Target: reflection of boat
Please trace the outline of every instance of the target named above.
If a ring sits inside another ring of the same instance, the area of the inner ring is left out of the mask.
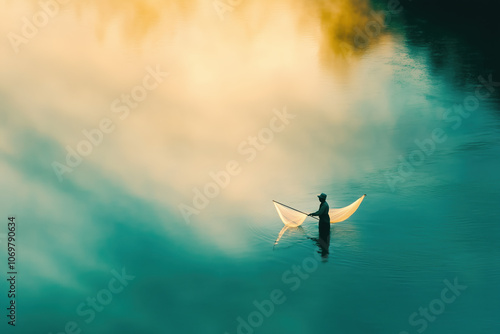
[[[305,220],[307,218],[307,214],[303,212],[288,206],[279,202],[273,201],[276,209],[281,219],[285,225],[280,232],[276,241],[274,245],[276,245],[279,241],[288,228],[293,227],[297,227],[301,225]],[[345,207],[337,209],[330,209],[329,212],[330,219],[330,223],[335,223],[344,221],[350,217],[358,208],[361,203],[366,196],[366,193],[357,200],[351,204]]]

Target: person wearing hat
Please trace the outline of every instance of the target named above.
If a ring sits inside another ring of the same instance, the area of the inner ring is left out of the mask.
[[[326,200],[327,196],[325,193],[321,193],[321,194],[317,196],[320,202],[320,206],[318,211],[309,214],[309,216],[319,216],[319,235],[320,239],[323,243],[322,248],[325,252],[328,252],[329,239],[330,233],[330,227],[329,206]]]

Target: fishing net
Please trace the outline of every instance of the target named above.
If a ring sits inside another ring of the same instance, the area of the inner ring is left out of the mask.
[[[276,209],[281,219],[286,226],[291,227],[295,227],[300,226],[304,222],[307,217],[305,213],[298,211],[283,204],[273,201]],[[333,223],[341,222],[347,219],[356,211],[366,195],[364,195],[351,204],[343,208],[337,209],[329,209],[330,222]]]
[[[301,225],[305,220],[307,218],[307,214],[304,213],[280,203],[275,201],[273,201],[276,209],[281,219],[285,225],[280,232],[276,241],[274,245],[276,246],[281,238],[288,228],[293,227],[297,227]],[[330,209],[329,212],[330,219],[330,223],[334,223],[341,222],[347,219],[356,211],[366,195],[364,195],[351,204],[343,208],[337,209]]]
[[[289,227],[295,227],[299,226],[304,222],[307,217],[307,215],[303,213],[293,209],[287,207],[281,204],[274,201],[275,202],[273,202],[280,217],[284,224]]]
[[[347,219],[356,211],[366,195],[364,195],[361,197],[353,203],[343,208],[337,209],[331,209],[329,210],[330,222],[333,223],[341,222]]]

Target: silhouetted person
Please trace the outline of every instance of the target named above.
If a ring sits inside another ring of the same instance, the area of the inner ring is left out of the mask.
[[[326,256],[329,252],[330,234],[330,225],[329,206],[326,201],[327,195],[322,192],[318,197],[320,204],[319,210],[313,213],[310,213],[309,216],[319,216],[319,225],[318,223],[319,231],[319,236],[318,243],[322,251],[322,256]]]

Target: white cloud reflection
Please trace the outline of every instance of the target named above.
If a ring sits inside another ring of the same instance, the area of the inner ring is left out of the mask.
[[[272,209],[270,200],[282,194],[308,194],[316,192],[323,182],[331,184],[357,176],[360,172],[373,171],[381,167],[380,147],[388,156],[391,148],[382,134],[393,124],[398,105],[385,94],[392,84],[393,68],[386,62],[373,64],[369,58],[388,59],[395,50],[391,36],[380,37],[381,43],[349,65],[338,56],[327,71],[321,53],[328,51],[335,53],[335,39],[351,39],[349,29],[366,22],[366,4],[358,11],[343,0],[336,9],[332,2],[323,1],[304,12],[305,2],[296,0],[286,7],[271,5],[265,1],[246,2],[231,14],[231,19],[221,22],[214,11],[201,2],[130,1],[125,7],[118,1],[71,3],[17,55],[3,53],[0,57],[0,90],[7,98],[3,117],[10,120],[2,125],[2,147],[5,157],[31,158],[26,154],[40,143],[18,141],[19,128],[33,132],[51,144],[44,153],[46,160],[37,167],[49,171],[42,175],[26,175],[23,183],[28,189],[42,177],[51,199],[50,205],[37,200],[46,217],[59,210],[58,179],[51,171],[50,161],[64,161],[66,144],[74,147],[83,137],[80,130],[96,127],[103,116],[112,118],[118,128],[71,174],[66,175],[74,186],[89,192],[97,191],[103,180],[120,186],[124,192],[148,201],[160,211],[171,216],[162,223],[167,233],[174,233],[183,222],[176,205],[192,200],[192,187],[199,187],[209,181],[208,172],[222,169],[229,160],[238,159],[237,146],[243,140],[266,126],[274,108],[288,107],[297,117],[252,164],[243,165],[243,170],[211,205],[212,209],[199,215],[197,225],[205,227],[198,232],[209,235],[220,248],[244,247],[245,238],[238,220],[229,223],[227,219],[242,217],[257,224],[266,224],[258,208]],[[158,64],[172,75],[125,120],[121,121],[110,110],[110,102],[141,82],[146,67]],[[17,17],[30,13],[24,2],[8,3],[0,35],[20,28]],[[72,228],[84,235],[89,232],[80,230],[89,217],[71,221]],[[67,198],[67,207],[77,207],[83,215],[85,208]],[[59,235],[66,242],[82,244],[66,235]],[[317,14],[330,11],[329,19]],[[52,224],[61,224],[65,217],[60,217]],[[343,10],[343,20],[338,17],[339,9]],[[60,231],[56,225],[51,225],[50,230]]]

